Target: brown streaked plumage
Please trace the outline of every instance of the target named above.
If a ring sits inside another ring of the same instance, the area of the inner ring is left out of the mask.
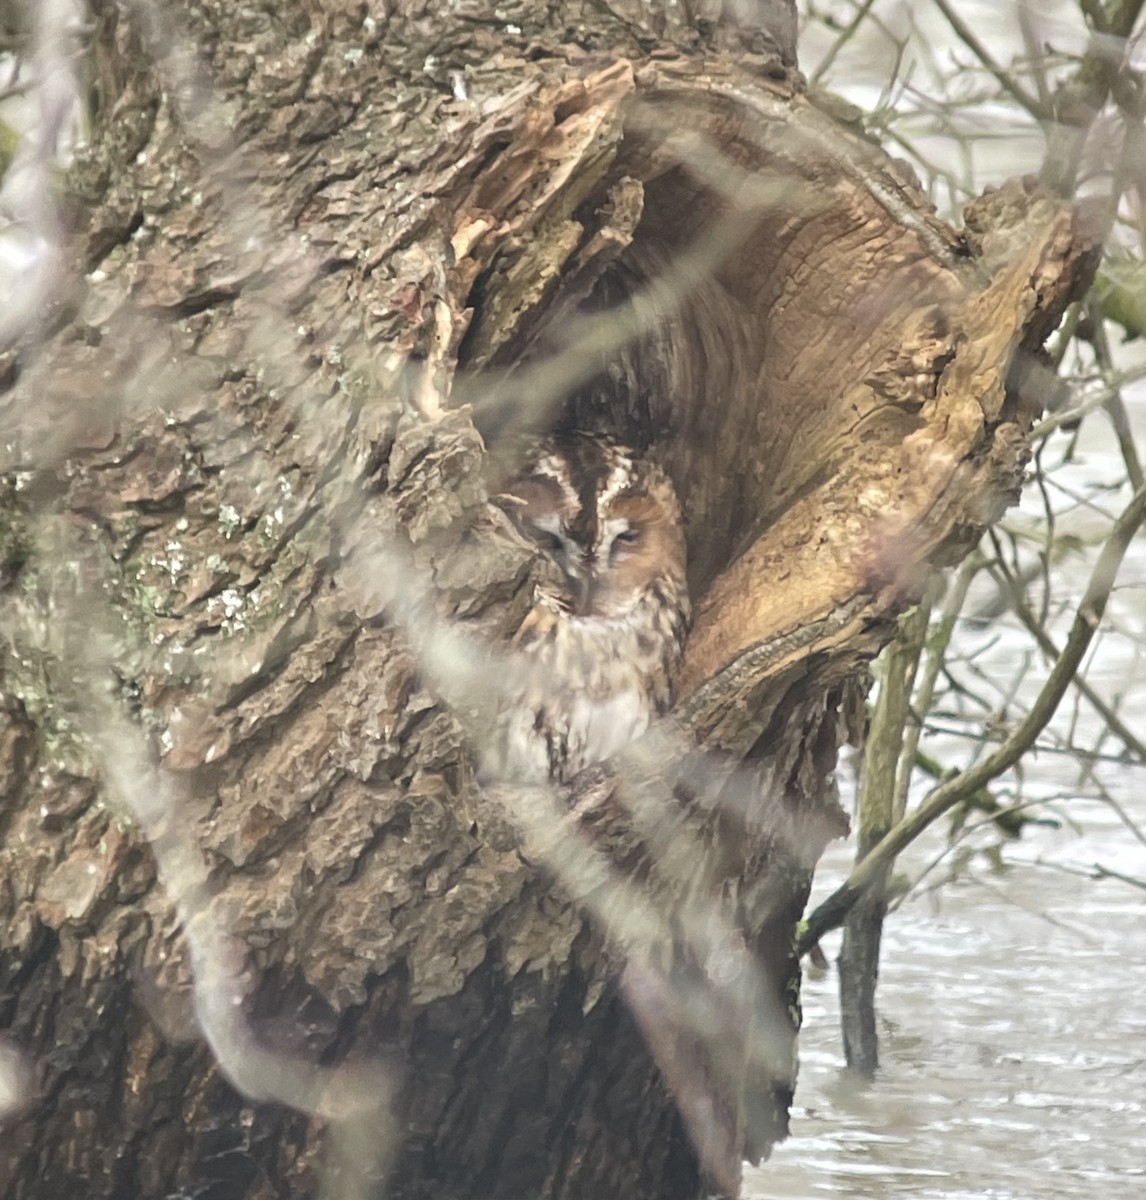
[[[690,615],[680,511],[671,481],[652,461],[603,437],[574,433],[544,441],[498,499],[519,529],[557,569],[549,573],[555,584],[538,586],[533,605],[513,639],[522,665],[520,693],[499,717],[492,767],[497,775],[524,781],[566,781],[589,764],[610,757],[645,731],[653,718],[668,709]]]

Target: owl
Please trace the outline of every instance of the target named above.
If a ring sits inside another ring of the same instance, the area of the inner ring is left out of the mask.
[[[651,721],[668,708],[690,616],[680,509],[668,476],[646,457],[602,437],[572,433],[543,441],[497,500],[544,560],[532,607],[514,636],[515,664],[503,713],[499,714],[492,765],[498,776],[524,782],[567,781],[589,764],[609,758],[646,731]]]

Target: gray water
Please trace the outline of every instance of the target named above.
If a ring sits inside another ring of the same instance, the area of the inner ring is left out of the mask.
[[[1146,878],[1146,850],[1095,804],[1082,804],[1089,832],[1029,830],[1007,873],[947,886],[937,896],[910,904],[889,919],[885,934],[879,1001],[882,1069],[873,1084],[856,1083],[845,1071],[839,1042],[836,974],[805,982],[800,1076],[790,1138],[763,1167],[747,1172],[745,1194],[751,1197],[919,1197],[954,1200],[976,1197],[1029,1200],[1098,1195],[1110,1200],[1146,1198],[1146,893],[1114,880],[1098,882],[1063,873],[1049,863],[1076,867],[1094,862]],[[827,866],[845,867],[842,852]],[[824,948],[834,959],[839,939]]]

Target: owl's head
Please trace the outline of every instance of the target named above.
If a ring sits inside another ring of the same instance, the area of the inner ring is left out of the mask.
[[[574,616],[613,619],[625,617],[659,585],[681,595],[684,588],[685,553],[678,501],[670,480],[658,466],[629,449],[592,434],[571,434],[544,440],[498,499],[524,536],[556,565],[565,590],[555,599]]]

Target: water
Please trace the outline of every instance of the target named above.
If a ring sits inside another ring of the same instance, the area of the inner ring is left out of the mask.
[[[792,1136],[763,1167],[746,1173],[748,1197],[917,1197],[938,1200],[990,1197],[1000,1200],[1057,1200],[1098,1191],[1106,1200],[1137,1199],[1146,1194],[1146,893],[1114,880],[1096,882],[1054,869],[1095,861],[1146,878],[1146,848],[1133,844],[1105,810],[1086,804],[1089,833],[1027,831],[1015,865],[1003,876],[982,875],[909,905],[890,918],[885,933],[879,1001],[882,1070],[873,1084],[856,1083],[842,1067],[835,974],[805,983],[800,1079],[792,1119]],[[827,869],[846,867],[847,857],[841,852]],[[834,958],[839,938],[824,949]]]

